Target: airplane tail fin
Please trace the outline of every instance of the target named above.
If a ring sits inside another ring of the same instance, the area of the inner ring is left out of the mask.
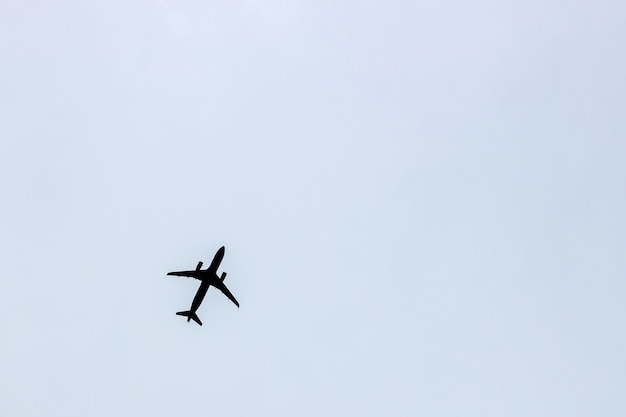
[[[196,313],[191,311],[180,311],[182,312],[177,312],[176,315],[184,316],[187,317],[187,322],[191,321],[189,320],[194,320],[198,325],[202,326],[202,323]]]

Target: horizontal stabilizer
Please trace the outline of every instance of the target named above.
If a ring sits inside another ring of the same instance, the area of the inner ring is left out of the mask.
[[[182,312],[177,312],[176,315],[184,316],[187,317],[187,322],[191,321],[189,320],[194,320],[195,322],[201,326],[202,326],[202,323],[196,313],[191,311],[180,311]]]

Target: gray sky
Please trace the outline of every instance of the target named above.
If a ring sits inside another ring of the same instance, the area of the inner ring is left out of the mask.
[[[620,1],[401,2],[338,1],[10,1],[0,1],[0,264],[3,270],[0,285],[0,414],[4,416],[254,416],[623,416],[626,412],[626,279],[626,123],[626,6]],[[173,313],[188,309],[199,283],[165,275],[168,271],[193,268],[200,259],[208,263],[221,244],[227,247],[221,270],[242,306],[239,310],[212,288],[198,312],[205,326],[189,324]]]

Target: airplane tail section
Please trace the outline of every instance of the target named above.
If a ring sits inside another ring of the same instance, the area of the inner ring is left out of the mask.
[[[182,316],[187,317],[187,322],[191,321],[189,320],[194,320],[198,325],[202,326],[202,323],[196,313],[191,311],[180,311],[182,312],[178,312],[175,314]]]

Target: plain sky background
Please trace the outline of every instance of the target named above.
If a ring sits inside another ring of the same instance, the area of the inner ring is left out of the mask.
[[[155,1],[0,1],[0,408],[1,416],[455,416],[626,416],[626,4],[622,1],[285,1],[281,0]],[[209,262],[221,244],[227,249],[220,271],[228,272],[227,284],[242,305],[239,311],[219,292],[211,289],[199,311],[202,328],[173,314],[188,309],[199,283],[165,274]]]

